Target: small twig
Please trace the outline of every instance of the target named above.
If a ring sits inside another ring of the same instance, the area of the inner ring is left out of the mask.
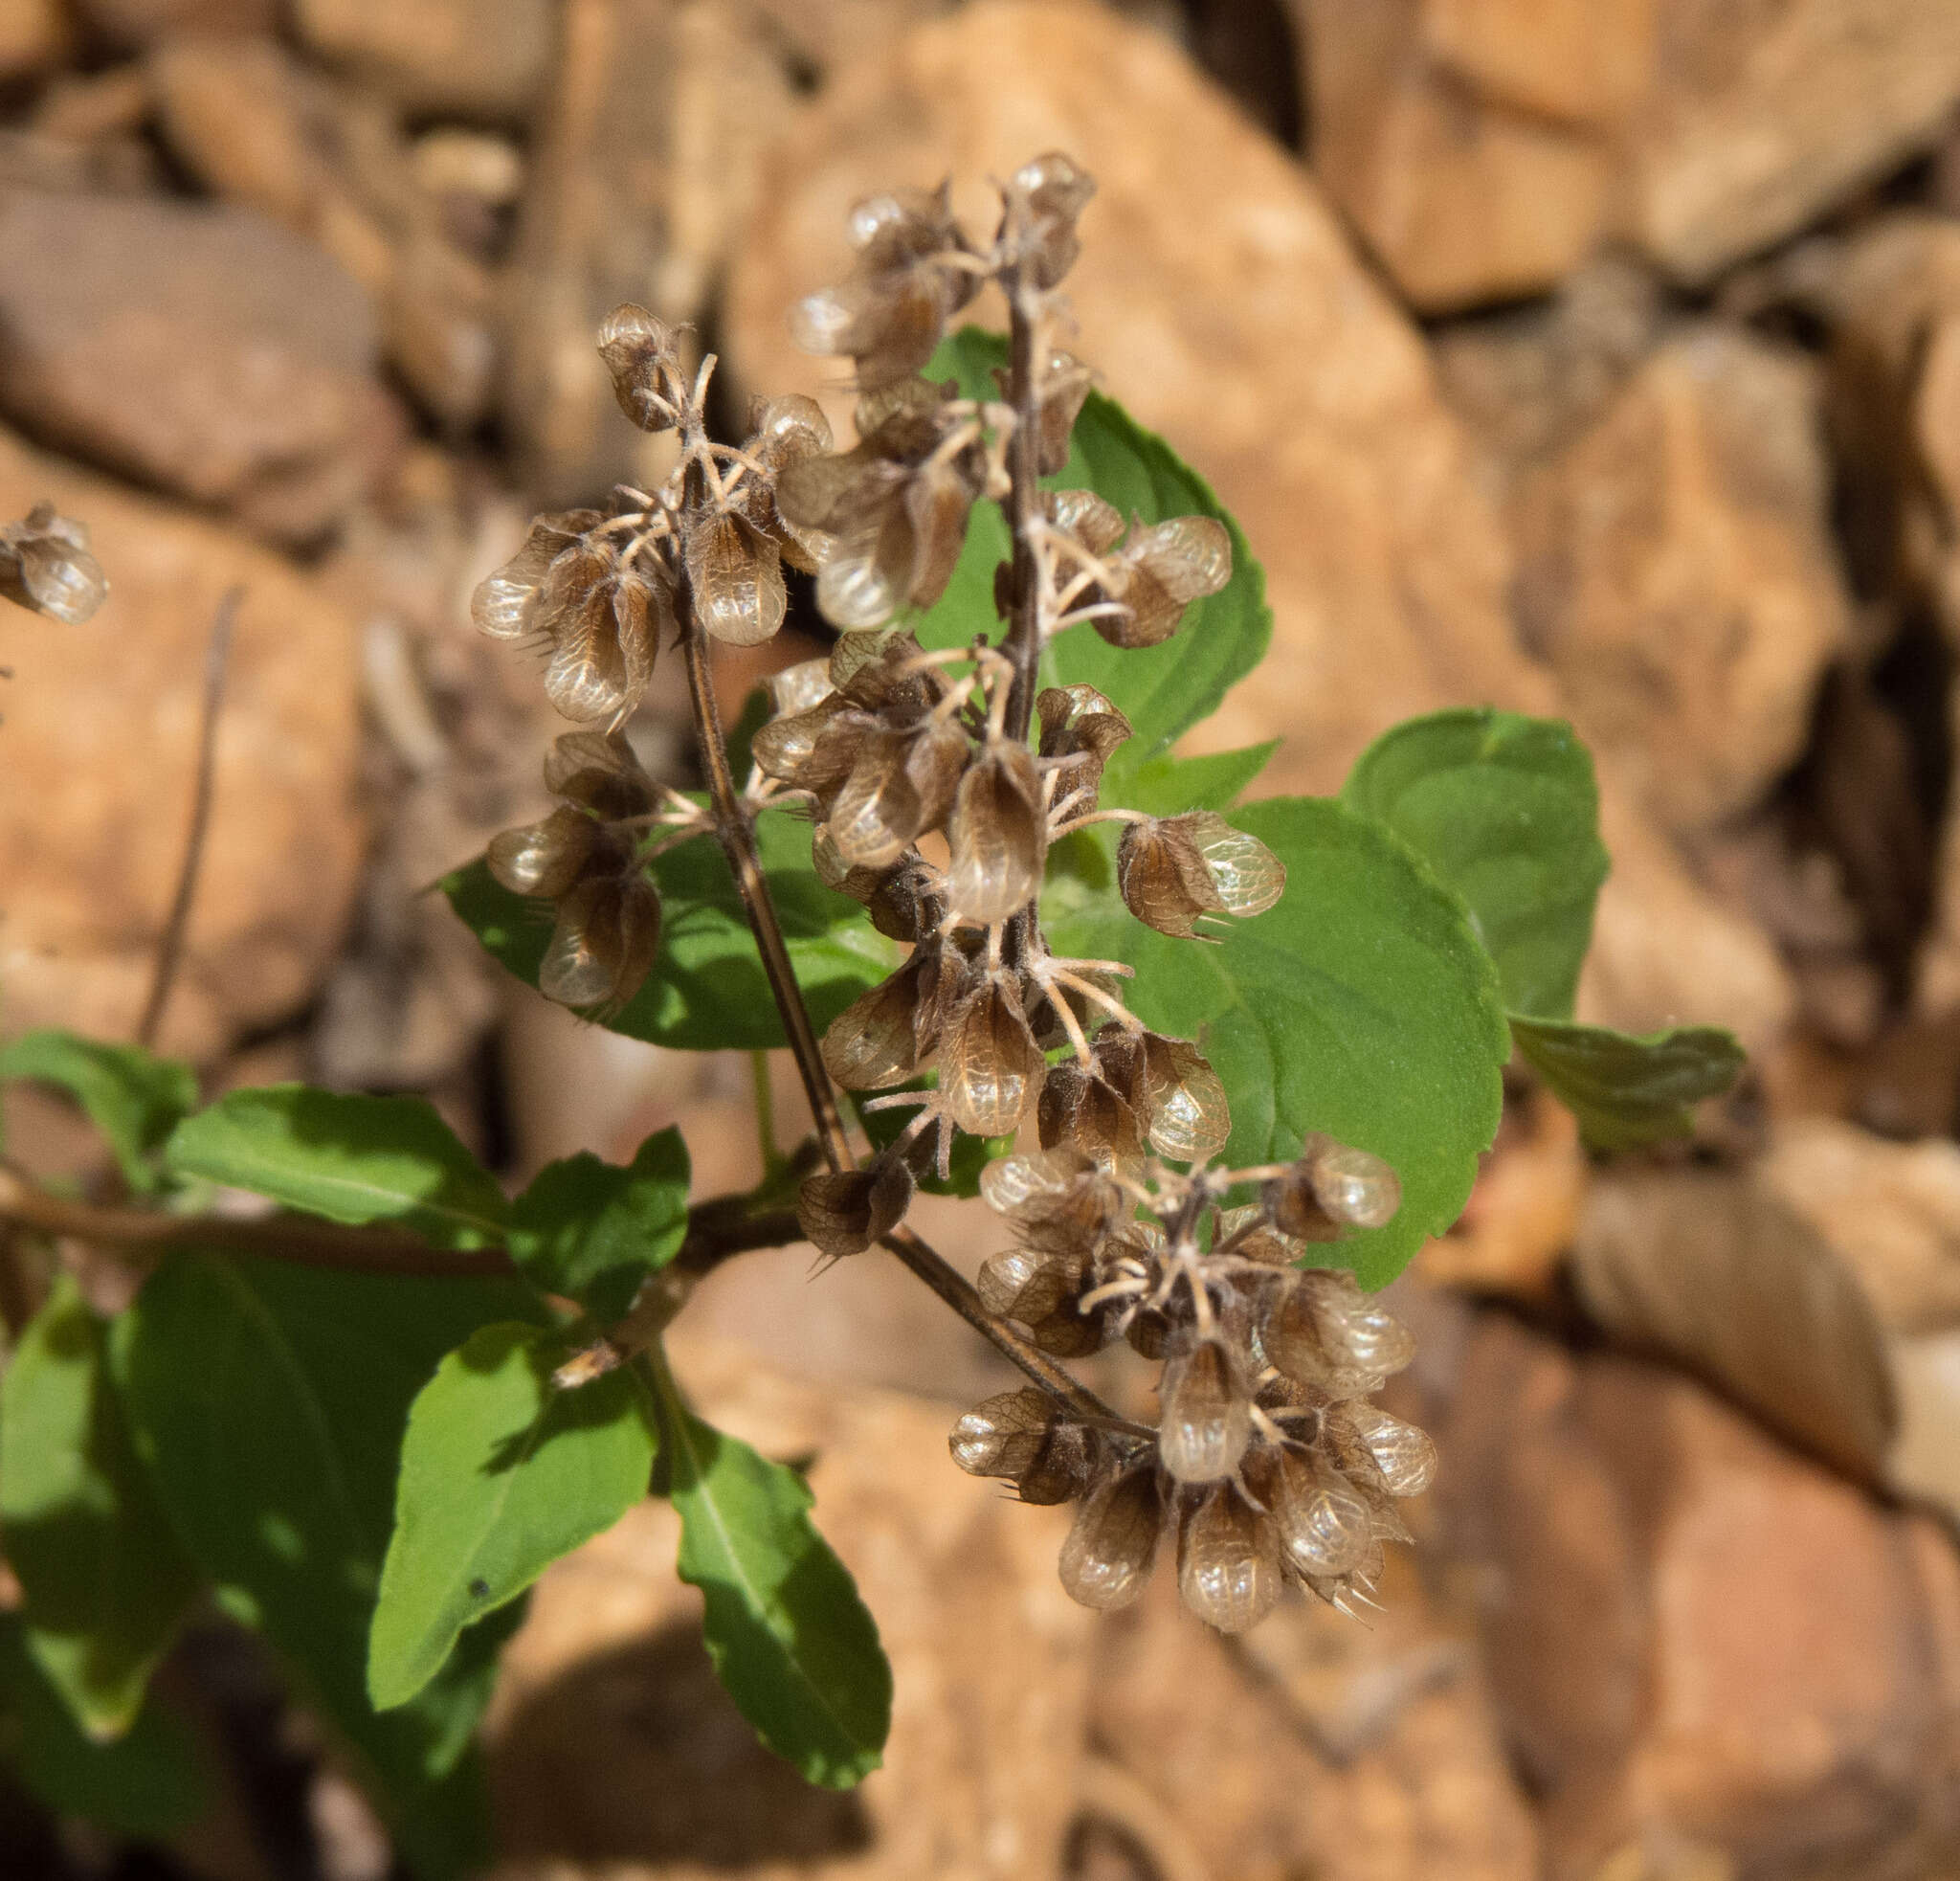
[[[1028,292],[1015,269],[1003,282],[1010,314],[1010,399],[1016,414],[1008,453],[1012,487],[1008,504],[1013,546],[1009,591],[1010,615],[1005,649],[1015,669],[1004,724],[1005,736],[1017,743],[1027,741],[1036,693],[1042,638],[1039,613],[1040,576],[1036,539],[1041,524],[1036,451],[1039,416],[1036,323],[1025,302]]]
[[[232,636],[244,590],[234,585],[219,601],[208,642],[190,819],[172,903],[159,944],[148,996],[135,1034],[137,1042],[147,1049],[154,1046],[170,992],[181,962],[187,927],[201,863],[209,823],[214,778],[215,738]]]

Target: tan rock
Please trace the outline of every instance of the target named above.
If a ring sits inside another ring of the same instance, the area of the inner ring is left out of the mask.
[[[165,1030],[165,1047],[208,1058],[241,1030],[264,1025],[301,1005],[337,946],[364,845],[363,818],[355,797],[358,677],[354,621],[284,562],[215,524],[126,491],[0,437],[0,515],[18,515],[43,497],[87,525],[112,587],[109,601],[86,627],[61,630],[11,608],[0,621],[5,722],[0,736],[10,786],[0,796],[0,878],[8,883],[0,955],[8,1032],[56,1023],[113,1040],[128,1036],[146,994],[155,947],[173,890],[189,817],[206,644],[220,595],[235,583],[243,588],[217,741],[214,798],[184,964]]]
[[[1437,61],[1468,80],[1486,98],[1556,120],[1590,124],[1612,124],[1645,94],[1651,76],[1657,12],[1665,0],[1424,0],[1421,18],[1422,40]]]
[[[374,324],[361,288],[319,250],[246,211],[161,201],[12,194],[0,199],[0,250],[38,257],[35,268],[11,270],[0,282],[0,402],[22,426],[77,453],[234,514],[256,529],[283,539],[307,540],[331,527],[399,443],[400,414],[373,375]]]
[[[676,1366],[703,1417],[776,1457],[812,1456],[816,1521],[857,1579],[892,1662],[897,1691],[885,1767],[847,1797],[811,1790],[759,1746],[713,1679],[699,1641],[699,1597],[673,1578],[677,1525],[665,1504],[642,1504],[613,1530],[548,1571],[505,1658],[488,1726],[504,1881],[603,1874],[610,1881],[677,1881],[740,1870],[759,1878],[799,1875],[1035,1881],[1056,1873],[1077,1790],[1094,1617],[1067,1601],[1054,1569],[1063,1512],[1020,1507],[949,1463],[945,1410],[878,1392],[790,1385],[740,1349],[682,1342]]]
[[[1424,312],[1441,312],[1539,290],[1555,281],[1584,257],[1605,226],[1612,171],[1608,152],[1587,129],[1548,117],[1537,102],[1521,110],[1481,95],[1474,85],[1493,65],[1510,89],[1540,90],[1548,75],[1518,56],[1517,39],[1487,2],[1424,7],[1421,0],[1390,0],[1362,10],[1344,0],[1299,0],[1306,55],[1314,169],[1410,301]],[[1595,10],[1551,9],[1573,37],[1596,47],[1609,69],[1619,62],[1612,46],[1592,33]]]
[[[1642,798],[1670,828],[1688,832],[1750,806],[1801,750],[1821,669],[1849,638],[1849,607],[1828,532],[1829,479],[1818,432],[1815,382],[1800,359],[1711,326],[1669,340],[1636,375],[1589,431],[1525,485],[1517,500],[1519,619],[1526,643],[1556,669],[1580,727],[1634,778]]]
[[[76,0],[76,11],[99,36],[118,49],[139,50],[175,34],[258,35],[278,31],[280,13],[274,0]]]
[[[1632,229],[1649,252],[1685,280],[1705,281],[1730,262],[1796,232],[1836,200],[1933,142],[1960,91],[1960,13],[1946,0],[1792,0],[1771,7],[1729,6],[1700,0],[1661,0],[1655,76],[1646,101],[1621,133],[1631,176]]]
[[[1476,1333],[1453,1423],[1442,1433],[1451,1537],[1483,1574],[1486,1653],[1505,1722],[1545,1788],[1548,1874],[1587,1878],[1628,1842],[1693,1844],[1726,1854],[1741,1873],[1908,1876],[1945,1871],[1960,1815],[1951,1736],[1960,1713],[1960,1660],[1949,1647],[1954,1579],[1951,1541],[1926,1520],[1882,1510],[1832,1474],[1784,1450],[1694,1382],[1613,1356],[1574,1359],[1513,1324],[1493,1317]]]
[[[0,78],[12,79],[43,70],[60,60],[69,40],[68,20],[56,0],[6,0],[0,7]]]
[[[553,47],[553,11],[546,0],[299,0],[295,19],[301,39],[318,55],[358,76],[411,111],[445,111],[511,119],[522,117],[533,103],[545,80]]]

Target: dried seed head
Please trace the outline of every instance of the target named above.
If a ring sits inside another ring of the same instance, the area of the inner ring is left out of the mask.
[[[1044,689],[1036,696],[1036,710],[1040,725],[1039,754],[1045,758],[1083,757],[1092,760],[1098,773],[1116,749],[1132,735],[1132,728],[1126,717],[1098,689],[1085,683]]]
[[[1106,1612],[1129,1604],[1142,1593],[1152,1569],[1163,1518],[1163,1506],[1154,1471],[1147,1463],[1130,1467],[1102,1482],[1084,1498],[1058,1558],[1058,1571],[1064,1590],[1080,1604]]]
[[[1172,1351],[1161,1380],[1162,1410],[1159,1430],[1159,1456],[1166,1469],[1181,1482],[1210,1482],[1235,1473],[1245,1451],[1251,1431],[1251,1395],[1224,1340],[1208,1336]]]
[[[798,789],[812,791],[822,804],[832,799],[849,776],[864,735],[874,729],[877,722],[868,714],[855,710],[841,699],[831,695],[806,710],[783,714],[763,724],[751,742],[751,758],[765,773]]]
[[[1104,1311],[1082,1313],[1076,1303],[1084,1287],[1087,1262],[1081,1254],[1044,1253],[1018,1247],[990,1257],[982,1265],[978,1281],[980,1295],[991,1310],[1023,1322],[1037,1346],[1059,1356],[1080,1356],[1100,1349],[1109,1336],[1108,1316]]]
[[[1035,759],[1023,744],[991,739],[960,779],[947,834],[952,856],[947,883],[948,904],[955,917],[983,927],[1006,920],[1039,895],[1046,852],[1046,819],[1042,805],[1040,781]]]
[[[1184,1522],[1180,1537],[1179,1586],[1184,1604],[1197,1617],[1223,1633],[1239,1633],[1259,1623],[1277,1603],[1282,1584],[1278,1531],[1272,1517],[1252,1508],[1230,1484],[1221,1484],[1206,1495]]]
[[[1288,1377],[1317,1387],[1339,1399],[1364,1395],[1411,1361],[1415,1351],[1413,1335],[1373,1299],[1363,1293],[1349,1272],[1328,1269],[1310,1269],[1285,1274],[1262,1302],[1258,1337],[1269,1360]]]
[[[904,730],[875,729],[862,735],[849,774],[830,804],[826,827],[837,853],[851,867],[890,867],[924,833],[944,823],[971,753],[965,730],[950,721],[934,715]]]
[[[862,1252],[898,1225],[909,1206],[915,1187],[911,1172],[901,1157],[891,1156],[858,1170],[819,1173],[805,1179],[798,1193],[797,1217],[807,1238],[823,1253],[835,1259]]]
[[[938,961],[931,950],[920,949],[887,978],[863,995],[830,1023],[821,1041],[821,1053],[832,1077],[847,1090],[874,1090],[903,1083],[920,1069],[920,1011],[937,974]]]
[[[477,586],[472,597],[472,616],[479,629],[495,638],[519,638],[537,631],[540,588],[556,558],[581,541],[586,531],[604,520],[601,511],[587,509],[538,516],[531,524],[524,545],[512,558]]]
[[[1134,520],[1127,539],[1112,559],[1113,590],[1127,611],[1124,616],[1098,617],[1093,624],[1104,639],[1120,648],[1140,648],[1159,644],[1177,631],[1191,601],[1220,591],[1231,577],[1231,539],[1223,525],[1212,518],[1188,516],[1147,526]]]
[[[91,617],[107,598],[108,579],[91,551],[89,533],[83,523],[58,515],[49,502],[36,504],[22,522],[0,526],[0,592],[19,606],[68,625],[79,625]]]
[[[1105,1080],[1085,1071],[1076,1061],[1066,1061],[1050,1068],[1043,1082],[1038,1108],[1038,1133],[1043,1148],[1071,1147],[1106,1169],[1123,1169],[1142,1161],[1142,1146],[1136,1116],[1126,1101]]]
[[[616,545],[602,538],[580,539],[554,558],[540,586],[531,619],[535,630],[548,638],[553,648],[545,680],[546,694],[562,715],[576,720],[619,719],[636,706],[650,680],[660,637],[674,620],[665,574],[656,565],[651,574],[622,556]]]
[[[1088,1479],[1093,1448],[1087,1432],[1065,1417],[1053,1399],[1036,1388],[1029,1387],[990,1398],[961,1418],[950,1432],[949,1444],[955,1463],[968,1473],[1012,1479],[1025,1503],[1050,1505],[1069,1500],[1080,1493]]]
[[[1022,235],[1022,269],[1035,285],[1043,290],[1054,288],[1076,260],[1080,246],[1075,222],[1095,192],[1095,180],[1061,152],[1048,152],[1030,161],[1014,172],[1008,185],[1009,213],[1019,222]]]
[[[583,876],[600,845],[601,826],[579,809],[564,805],[540,822],[498,834],[488,845],[487,862],[494,879],[516,894],[555,900],[568,893]]]
[[[829,668],[831,682],[841,698],[854,707],[891,717],[897,724],[926,714],[945,695],[944,682],[932,667],[923,663],[923,648],[908,630],[844,633],[831,650]]]
[[[835,690],[830,676],[830,663],[827,657],[798,662],[770,675],[766,682],[775,714],[779,717],[794,716],[810,711],[831,696]]]
[[[994,1159],[982,1172],[979,1190],[989,1205],[1010,1222],[1029,1247],[1045,1252],[1086,1254],[1115,1226],[1124,1207],[1122,1191],[1087,1155],[1067,1147]]]
[[[1420,1494],[1433,1483],[1437,1462],[1435,1444],[1426,1433],[1370,1403],[1356,1401],[1330,1408],[1329,1422],[1343,1422],[1363,1441],[1380,1472],[1382,1486],[1390,1495],[1400,1498]]]
[[[1043,493],[1042,505],[1048,520],[1096,555],[1104,555],[1121,539],[1125,526],[1120,511],[1094,492],[1082,488]]]
[[[1036,469],[1043,476],[1058,475],[1067,465],[1073,427],[1086,400],[1091,379],[1087,369],[1069,352],[1058,348],[1050,351],[1039,377],[1036,433]]]
[[[626,416],[649,434],[671,429],[677,422],[679,359],[673,331],[644,307],[624,302],[608,314],[599,330],[598,349],[612,376],[617,401]]]
[[[1036,1098],[1045,1064],[1026,1020],[1017,993],[1007,980],[991,974],[966,995],[947,1024],[939,1045],[940,1092],[945,1111],[957,1128],[976,1136],[1012,1135]]]
[[[1229,1107],[1221,1081],[1192,1043],[1144,1030],[1109,1025],[1098,1033],[1094,1050],[1101,1075],[1129,1103],[1152,1148],[1163,1157],[1187,1162],[1205,1160],[1221,1151],[1230,1133]]]
[[[1126,907],[1135,917],[1161,932],[1176,937],[1193,937],[1200,915],[1223,911],[1223,903],[1192,836],[1181,817],[1127,823],[1119,845],[1117,863],[1119,888]]]
[[[615,820],[642,816],[653,810],[659,800],[659,791],[627,740],[617,732],[583,730],[561,734],[544,760],[544,783],[548,791],[585,808],[603,819]]]
[[[1262,1202],[1280,1231],[1308,1241],[1331,1241],[1347,1228],[1374,1228],[1385,1224],[1397,1213],[1401,1198],[1399,1181],[1392,1168],[1378,1156],[1316,1132],[1304,1140],[1300,1156],[1283,1176],[1266,1183]]]
[[[657,892],[643,874],[635,872],[582,881],[557,903],[557,921],[539,973],[539,989],[548,997],[568,1007],[617,1006],[630,999],[643,983],[658,952],[662,913]]]
[[[791,465],[814,460],[833,451],[834,437],[826,415],[813,399],[798,394],[788,394],[771,399],[754,401],[750,415],[751,434],[745,447],[746,455],[762,465],[766,475],[745,487],[746,509],[751,521],[776,542],[784,560],[804,572],[815,572],[822,562],[823,539],[795,526],[782,515],[776,496],[776,483]]]
[[[749,647],[772,638],[782,625],[788,603],[777,544],[746,517],[732,511],[701,517],[688,530],[684,542],[685,566],[699,621],[709,635],[728,644]]]
[[[1247,1486],[1273,1515],[1285,1563],[1303,1577],[1332,1578],[1348,1574],[1363,1564],[1374,1536],[1371,1510],[1338,1472],[1302,1452],[1284,1446],[1261,1445],[1247,1459],[1245,1474]]]
[[[1255,916],[1276,906],[1284,892],[1285,868],[1262,841],[1235,828],[1216,813],[1200,811],[1172,819],[1189,834],[1202,859],[1225,912],[1241,918]]]

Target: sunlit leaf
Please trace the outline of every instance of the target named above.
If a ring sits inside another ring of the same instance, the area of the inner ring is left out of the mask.
[[[670,1128],[646,1138],[630,1165],[620,1167],[585,1153],[547,1165],[513,1203],[509,1249],[523,1271],[546,1291],[576,1298],[603,1321],[623,1316],[642,1280],[675,1257],[686,1233],[690,1163],[679,1131]]]
[[[1600,1151],[1615,1151],[1686,1133],[1692,1129],[1692,1105],[1728,1090],[1744,1067],[1746,1057],[1732,1034],[1715,1027],[1691,1026],[1637,1038],[1604,1028],[1513,1017],[1511,1026],[1518,1047],[1554,1093],[1577,1115],[1588,1146]]]

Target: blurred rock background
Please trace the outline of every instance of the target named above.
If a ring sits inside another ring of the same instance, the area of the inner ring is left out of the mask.
[[[542,805],[537,760],[557,728],[524,661],[473,635],[465,600],[537,507],[591,499],[648,465],[590,347],[599,315],[637,298],[720,353],[731,423],[751,392],[834,387],[788,344],[789,302],[837,276],[845,211],[872,188],[940,179],[984,222],[987,176],[1059,146],[1100,178],[1073,291],[1084,357],[1219,488],[1264,562],[1277,622],[1272,661],[1200,735],[1214,747],[1283,736],[1264,790],[1325,791],[1393,719],[1464,701],[1571,716],[1597,752],[1614,861],[1582,1007],[1616,1026],[1726,1022],[1750,1046],[1751,1077],[1681,1155],[1600,1168],[1523,1077],[1466,1217],[1397,1288],[1424,1344],[1403,1405],[1439,1435],[1443,1473],[1371,1629],[1299,1605],[1230,1646],[1159,1601],[1097,1623],[1058,1594],[1054,1512],[1014,1509],[945,1461],[947,1422],[996,1378],[990,1356],[907,1278],[867,1257],[811,1281],[808,1249],[746,1257],[704,1288],[678,1358],[711,1417],[813,1467],[824,1526],[860,1579],[895,1658],[901,1705],[888,1767],[851,1799],[808,1793],[755,1747],[710,1678],[654,1506],[546,1578],[491,1716],[505,1881],[636,1881],[714,1875],[1136,1881],[1922,1881],[1960,1872],[1960,9],[1950,0],[0,0],[0,516],[47,497],[91,525],[114,599],[86,628],[0,618],[0,1026],[131,1030],[170,892],[189,795],[204,640],[220,593],[244,587],[190,952],[165,1039],[220,1085],[299,1075],[353,1088],[424,1090],[512,1178],[581,1146],[622,1159],[651,1128],[686,1125],[703,1195],[755,1178],[747,1065],[614,1041],[500,979],[424,885]],[[234,1748],[239,1780],[213,1818],[168,1848],[124,1849],[0,1794],[0,1871],[173,1881],[381,1881],[390,1852],[351,1789],[240,1645],[201,1641],[173,1668],[180,1699]],[[677,673],[664,661],[634,734],[675,777],[691,763]],[[58,1109],[11,1102],[9,1153],[57,1170],[81,1153]],[[969,1210],[927,1203],[926,1228],[970,1266],[995,1243]],[[811,652],[809,609],[771,660]]]

